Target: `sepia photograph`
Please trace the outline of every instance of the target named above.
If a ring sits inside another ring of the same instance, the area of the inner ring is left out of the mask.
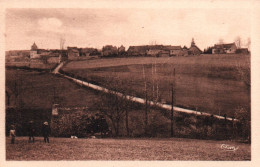
[[[252,21],[250,8],[229,8],[181,7],[177,8],[135,7],[62,7],[40,7],[6,7],[4,14],[4,54],[3,58],[5,80],[4,81],[5,98],[4,103],[4,145],[5,161],[143,161],[251,161],[251,126],[251,59]]]

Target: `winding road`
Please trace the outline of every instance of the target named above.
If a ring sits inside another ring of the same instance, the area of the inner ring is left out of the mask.
[[[145,104],[146,100],[141,98],[127,95],[123,95],[122,93],[110,90],[106,88],[96,85],[92,84],[88,82],[77,79],[63,74],[59,73],[59,70],[63,67],[64,63],[65,62],[62,62],[54,69],[52,73],[57,75],[57,74],[69,79],[80,85],[88,87],[93,89],[96,90],[102,91],[107,93],[110,92],[120,97],[126,96],[125,97],[129,100],[142,104]],[[186,113],[191,114],[197,114],[207,116],[211,116],[212,114],[207,113],[188,109],[186,109],[174,106],[174,108],[173,106],[174,111]],[[158,102],[148,101],[149,104],[153,106],[157,106],[162,108],[164,109],[171,110],[171,108],[172,106],[168,104],[163,104]],[[223,116],[218,115],[214,115],[212,116],[219,119],[225,119],[225,117]],[[232,121],[233,118],[227,117],[226,118],[226,119]],[[236,119],[234,119],[234,121],[239,121]]]

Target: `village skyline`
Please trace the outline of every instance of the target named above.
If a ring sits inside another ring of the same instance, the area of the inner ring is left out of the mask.
[[[240,10],[234,9],[228,12],[223,9],[216,9],[212,10],[204,9],[201,10],[197,9],[187,10],[189,9],[181,9],[175,10],[169,9],[165,10],[159,9],[118,9],[116,10],[110,9],[22,9],[7,9],[6,20],[6,43],[5,50],[29,50],[32,43],[35,41],[40,48],[49,49],[60,49],[60,38],[65,40],[64,47],[71,46],[75,46],[81,48],[91,47],[100,49],[106,45],[112,45],[118,47],[122,45],[128,48],[129,46],[148,45],[159,44],[157,45],[189,46],[192,38],[194,38],[198,47],[204,49],[217,43],[221,40],[225,43],[233,43],[237,37],[241,38],[242,46],[247,43],[250,33],[250,25],[246,13],[249,12],[244,9]]]

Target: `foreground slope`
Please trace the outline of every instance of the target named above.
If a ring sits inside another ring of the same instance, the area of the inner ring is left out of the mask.
[[[6,159],[9,160],[251,160],[251,147],[249,144],[245,144],[227,141],[222,141],[200,140],[178,138],[164,139],[81,139],[59,138],[50,138],[50,143],[48,144],[44,143],[42,138],[36,138],[36,143],[28,143],[28,139],[24,137],[18,137],[14,145],[11,144],[7,137],[6,154]],[[228,151],[220,148],[223,143],[238,148],[236,151]]]

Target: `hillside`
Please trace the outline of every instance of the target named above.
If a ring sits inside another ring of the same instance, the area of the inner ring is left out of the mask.
[[[250,103],[250,95],[247,90],[247,88],[240,76],[238,69],[249,69],[249,61],[250,57],[246,55],[203,55],[191,57],[165,57],[161,58],[147,57],[125,58],[116,58],[82,61],[74,61],[67,64],[62,70],[75,77],[81,78],[87,81],[115,90],[124,91],[131,95],[145,98],[144,85],[146,82],[148,98],[152,100],[164,101],[169,104],[171,103],[171,85],[175,83],[175,105],[209,113],[223,115],[225,114],[230,117],[234,116],[237,109],[241,107],[249,109]],[[175,77],[173,74],[175,68]]]

